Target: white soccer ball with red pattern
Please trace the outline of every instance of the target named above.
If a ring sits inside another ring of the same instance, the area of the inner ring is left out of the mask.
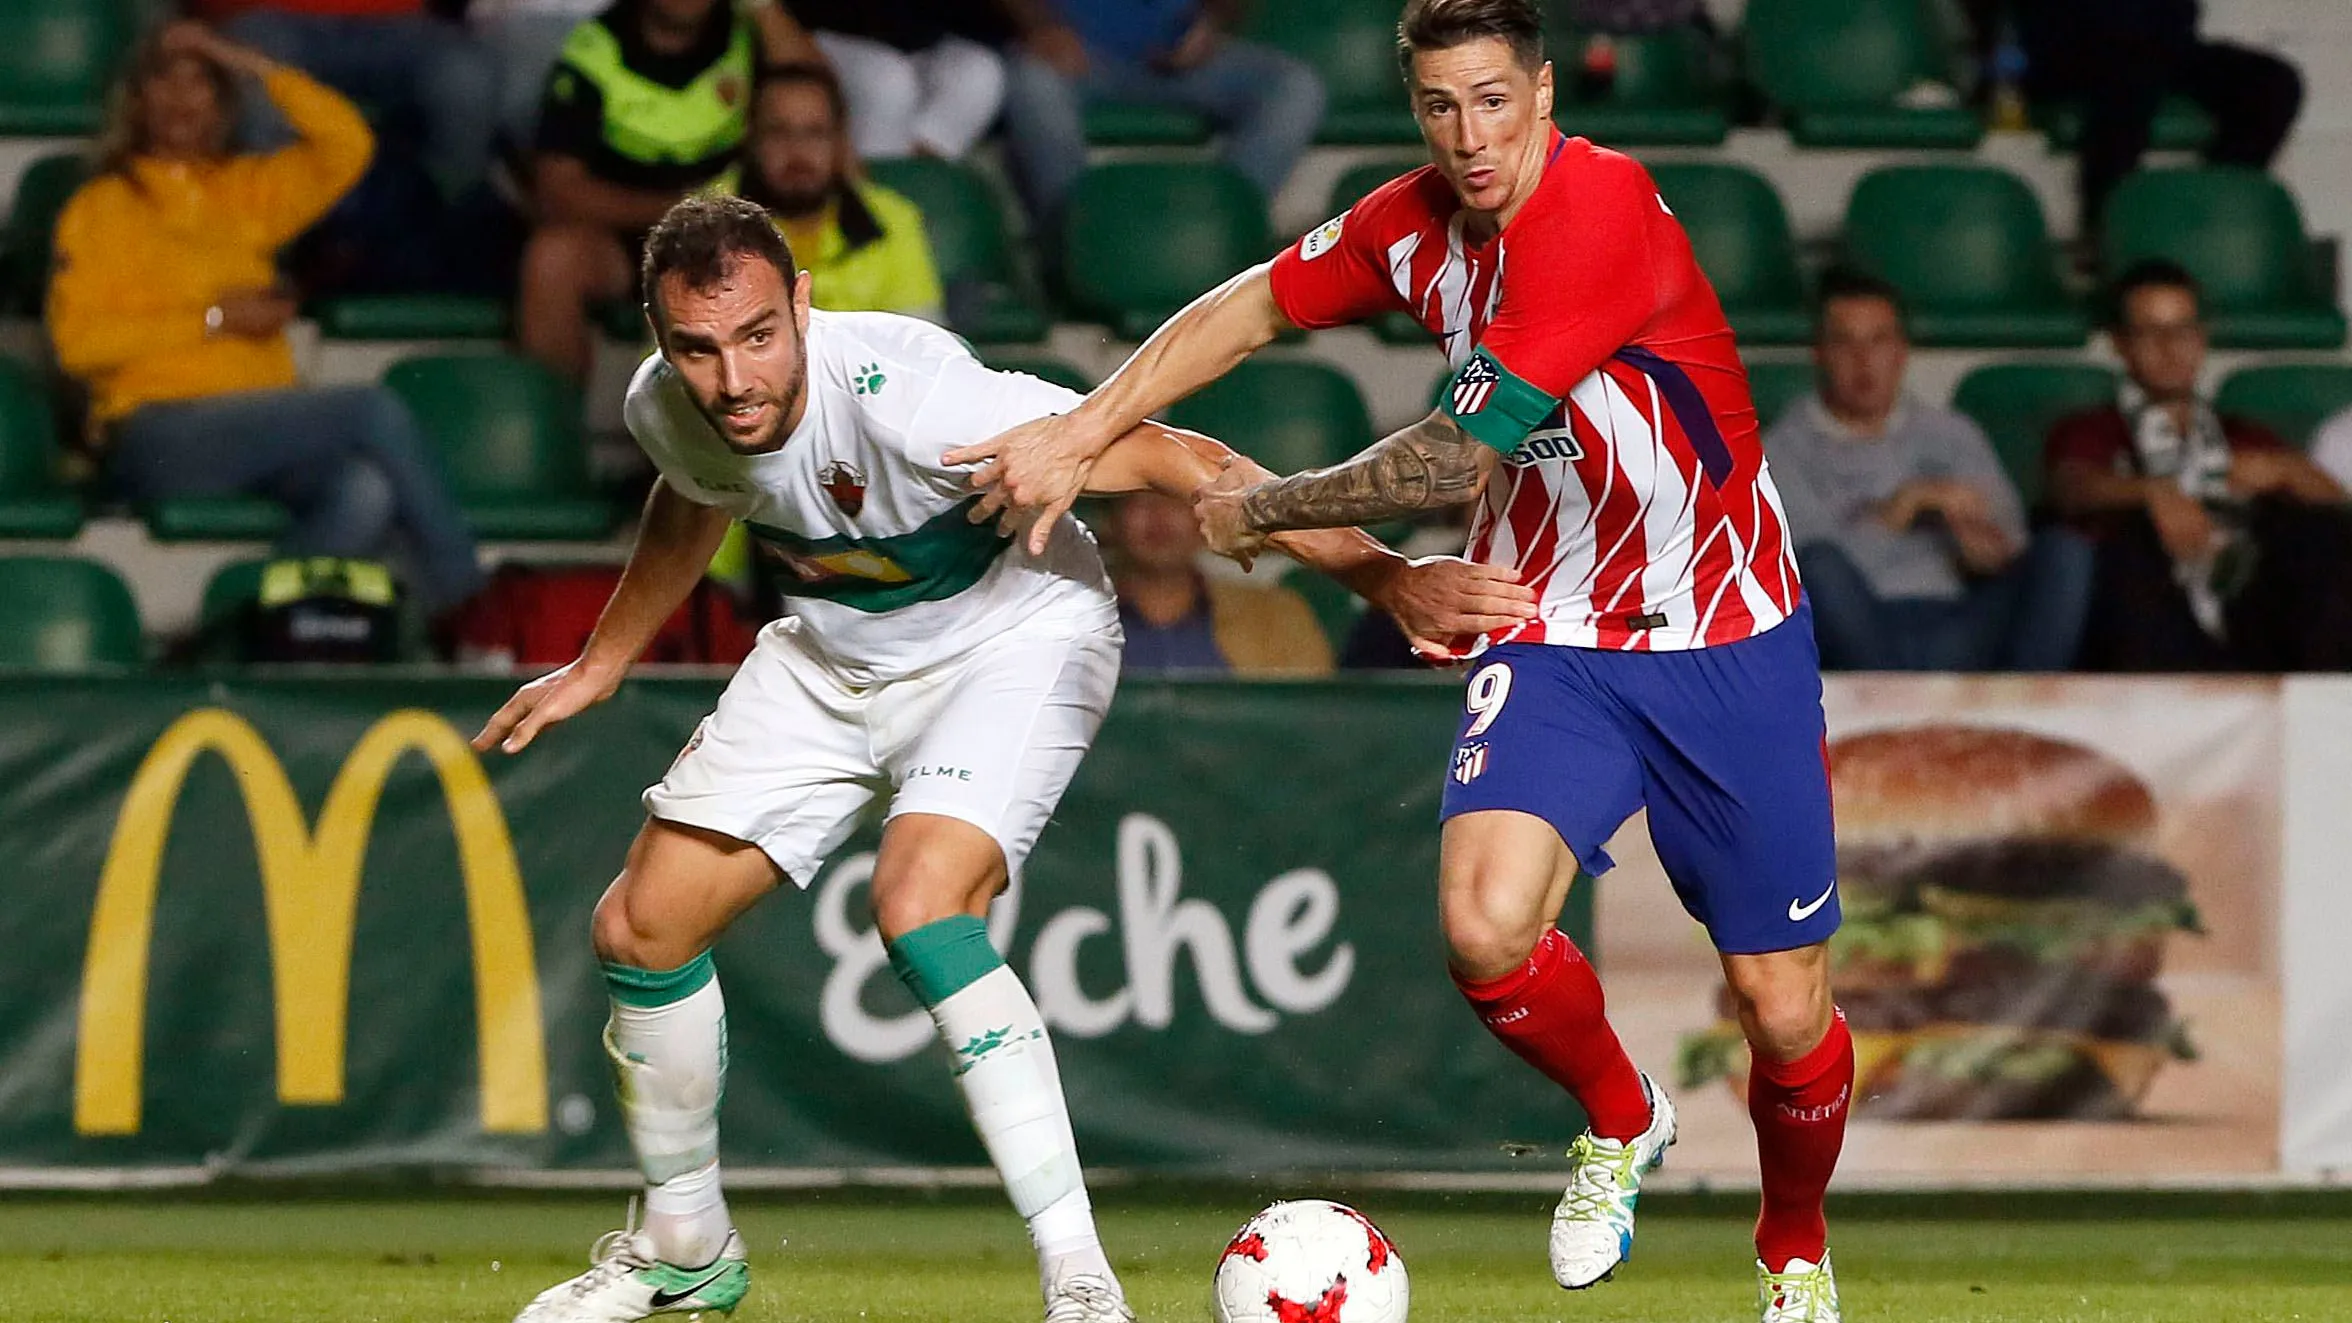
[[[1350,1207],[1322,1200],[1276,1202],[1248,1220],[1225,1249],[1215,1275],[1215,1316],[1218,1323],[1405,1323],[1410,1298],[1406,1268],[1392,1241],[1366,1217]]]

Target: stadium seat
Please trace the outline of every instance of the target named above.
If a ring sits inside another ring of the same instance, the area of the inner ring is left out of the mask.
[[[1723,93],[1715,74],[1713,38],[1692,25],[1660,32],[1614,37],[1615,73],[1604,96],[1589,101],[1560,97],[1554,118],[1563,130],[1609,145],[1718,145],[1730,131]],[[1554,39],[1556,67],[1564,84],[1573,84],[1574,53],[1569,43]]]
[[[1884,166],[1863,176],[1850,197],[1843,226],[1848,259],[1894,283],[1905,295],[1913,339],[1929,346],[2080,346],[2088,335],[2088,319],[2060,285],[2056,254],[2036,197],[2020,179],[1996,167],[1973,165]]]
[[[2203,150],[2209,143],[2216,129],[2209,114],[2195,102],[2179,95],[2164,98],[2152,127],[2150,146],[2154,151],[2185,152]],[[2054,150],[2071,153],[2079,147],[2083,120],[2081,106],[2073,101],[2034,107],[2034,118]]]
[[[40,316],[45,299],[57,218],[87,176],[88,162],[79,154],[63,153],[43,157],[31,163],[19,177],[4,231],[0,231],[0,312],[29,316]]]
[[[1739,340],[1748,344],[1806,342],[1812,325],[1789,219],[1776,192],[1764,177],[1743,167],[1728,164],[1679,162],[1655,164],[1650,171],[1661,193],[1688,233],[1698,260],[1720,298]]]
[[[1768,430],[1795,404],[1813,392],[1815,369],[1810,359],[1747,360],[1746,367],[1750,389],[1761,429]]]
[[[2043,451],[2051,426],[2068,415],[2115,402],[2118,383],[2116,372],[2104,366],[2074,361],[2043,361],[1986,364],[1971,371],[1957,385],[1951,405],[1982,427],[2029,509],[2040,502],[2043,485]]]
[[[2295,199],[2277,180],[2262,171],[2238,167],[2139,170],[2122,181],[2106,203],[2103,249],[2110,270],[2118,271],[2143,258],[2164,256],[2194,272],[2204,289],[2206,316],[2215,345],[2236,348],[2337,348],[2345,342],[2347,325],[2316,259]]]
[[[0,668],[25,668],[42,671],[72,671],[107,665],[136,665],[142,658],[141,624],[131,590],[112,569],[94,561],[68,557],[0,557]]]
[[[285,507],[267,498],[241,495],[179,496],[151,502],[142,513],[150,533],[158,542],[213,541],[269,542],[281,535],[291,520]]]
[[[1365,602],[1349,589],[1324,574],[1301,565],[1288,568],[1278,582],[1279,586],[1296,593],[1307,603],[1335,656],[1340,652],[1357,618],[1365,608]]]
[[[1262,196],[1241,174],[1217,162],[1127,162],[1096,165],[1080,177],[1069,198],[1065,226],[1064,277],[1079,314],[1104,321],[1123,339],[1141,339],[1185,303],[1244,268],[1266,258],[1274,247]]]
[[[362,341],[502,339],[510,332],[510,309],[506,301],[493,298],[443,294],[357,296],[320,300],[307,310],[327,338]]]
[[[874,162],[870,168],[875,181],[910,198],[922,212],[935,263],[947,294],[948,313],[956,331],[980,343],[1033,342],[1043,339],[1051,321],[1015,258],[1003,207],[988,181],[966,166],[932,157]]]
[[[2317,428],[2335,414],[2352,406],[2352,365],[2341,363],[2279,363],[2251,365],[2239,368],[2224,379],[2214,400],[2217,412],[2247,417],[2263,424],[2293,445],[2307,448]]]
[[[0,359],[0,539],[70,539],[79,532],[85,519],[82,500],[60,482],[56,422],[43,381],[32,369],[12,359]]]
[[[1248,35],[1296,56],[1316,72],[1325,88],[1326,108],[1316,139],[1326,143],[1411,143],[1419,140],[1396,55],[1397,0],[1266,0],[1256,5]]]
[[[987,366],[1001,371],[1022,372],[1081,393],[1090,391],[1094,384],[1083,372],[1065,360],[1050,355],[1011,353],[985,356]]]
[[[443,470],[478,535],[494,539],[587,540],[605,537],[615,525],[617,509],[591,483],[577,391],[534,362],[507,354],[419,356],[393,366],[384,383],[404,398],[439,453]]]
[[[1340,216],[1376,188],[1427,163],[1427,157],[1413,156],[1373,160],[1350,167],[1334,182],[1328,205],[1329,215]],[[1385,343],[1419,346],[1430,343],[1430,333],[1403,311],[1393,311],[1374,318],[1370,325],[1376,336]]]
[[[1282,475],[1327,465],[1358,453],[1375,439],[1366,406],[1349,377],[1325,363],[1301,359],[1251,359],[1168,410],[1170,423],[1210,435]]]
[[[1896,148],[1972,148],[1981,140],[1985,127],[1975,111],[1963,105],[1906,109],[1898,98],[1930,79],[1950,83],[1951,74],[1931,27],[1923,0],[1750,0],[1743,18],[1748,69],[1758,86],[1783,113],[1793,140],[1801,146]]]
[[[1089,144],[1101,146],[1198,146],[1209,141],[1211,129],[1207,118],[1179,108],[1136,103],[1111,103],[1091,106],[1084,113],[1084,132]]]
[[[16,0],[0,6],[0,136],[82,136],[96,133],[102,125],[108,83],[132,36],[134,20],[130,5],[121,0]]]

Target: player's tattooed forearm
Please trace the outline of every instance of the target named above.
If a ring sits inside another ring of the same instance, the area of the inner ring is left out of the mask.
[[[1263,483],[1243,498],[1243,515],[1252,531],[1264,533],[1293,529],[1345,527],[1468,502],[1476,497],[1493,452],[1468,435],[1451,418],[1435,414],[1383,440],[1341,464]]]

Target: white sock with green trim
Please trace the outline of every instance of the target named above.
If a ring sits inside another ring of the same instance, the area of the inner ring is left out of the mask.
[[[692,1269],[717,1260],[733,1227],[719,1179],[717,1108],[723,1094],[727,1062],[725,1007],[708,952],[675,970],[647,971],[606,963],[603,968],[613,1005],[604,1043],[614,1066],[623,1121],[647,1184],[644,1229],[661,1261]]]
[[[959,915],[923,926],[890,944],[891,959],[903,981],[928,1008],[954,1058],[956,1079],[975,1127],[1018,1212],[1026,1219],[1047,1283],[1066,1266],[1110,1276],[1086,1194],[1054,1054],[1039,1011],[1023,984],[990,945],[982,921]]]

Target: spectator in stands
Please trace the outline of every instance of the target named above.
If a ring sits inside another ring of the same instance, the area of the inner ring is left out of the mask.
[[[483,179],[488,165],[497,93],[497,73],[491,56],[460,24],[436,14],[426,0],[214,0],[201,11],[225,19],[222,35],[280,62],[301,69],[348,96],[384,112],[417,118],[423,126],[423,160],[445,198],[458,198]],[[255,106],[250,144],[272,146],[284,139],[283,122],[265,106]]]
[[[2061,530],[2030,538],[2018,493],[1982,432],[1966,417],[1910,397],[1903,388],[1909,345],[1899,291],[1872,276],[1834,270],[1823,277],[1814,350],[1819,391],[1791,408],[1767,436],[1766,453],[1789,520],[1824,666],[1866,670],[2065,670],[2074,663],[2090,586],[2091,553],[2085,541]]]
[[[714,186],[767,207],[801,267],[812,274],[812,306],[833,311],[889,311],[940,320],[944,301],[920,211],[908,198],[880,185],[852,180],[844,164],[849,159],[844,100],[839,82],[821,65],[781,66],[764,74],[754,98],[750,133],[740,164],[729,169]]]
[[[1323,675],[1334,670],[1331,648],[1307,603],[1289,589],[1205,577],[1198,563],[1206,547],[1189,503],[1149,492],[1119,498],[1110,522],[1114,580],[1126,640],[1123,667],[1128,672],[1189,671],[1260,675]]]
[[[2127,671],[2340,670],[2352,667],[2352,520],[2342,508],[2346,490],[2317,465],[2253,422],[2219,416],[2197,392],[2208,349],[2197,284],[2187,270],[2155,259],[2133,266],[2115,284],[2108,330],[2130,380],[2120,404],[2069,417],[2054,428],[2045,451],[2055,509],[2098,540],[2097,575],[2086,654],[2096,668]]]
[[[380,386],[298,389],[286,329],[296,305],[275,285],[274,252],[318,217],[360,177],[372,149],[371,131],[353,106],[313,80],[190,21],[170,25],[135,56],[95,174],[61,214],[47,316],[59,362],[89,389],[93,419],[115,488],[131,501],[209,494],[255,493],[284,503],[293,517],[282,547],[296,554],[378,556],[393,542],[405,543],[421,599],[436,612],[459,606],[481,583],[471,534],[435,470],[417,425],[397,396]],[[237,104],[239,74],[253,77],[298,134],[296,143],[265,155],[231,155],[227,149]]]
[[[2016,0],[2016,20],[2027,60],[2025,89],[2035,101],[2074,101],[2084,114],[2078,156],[2081,234],[2094,236],[2106,198],[2147,149],[2158,108],[2168,94],[2179,94],[2205,107],[2217,130],[2205,154],[2214,163],[2267,168],[2287,137],[2302,104],[2302,81],[2294,66],[2274,55],[2199,37],[2199,0]]]
[[[2314,433],[2309,447],[2313,461],[2341,486],[2352,491],[2352,407],[2347,407],[2323,421]]]
[[[922,155],[954,160],[964,157],[994,122],[1004,99],[1005,71],[995,50],[955,32],[956,11],[974,0],[792,0],[793,15],[811,30],[847,94],[850,134],[858,157],[870,161]]]
[[[611,0],[470,0],[465,15],[478,39],[488,50],[496,70],[498,92],[497,137],[507,149],[519,155],[528,154],[535,145],[540,112],[548,78],[573,30],[610,7]]]
[[[573,29],[546,86],[532,174],[538,221],[523,254],[517,333],[526,352],[576,381],[586,379],[592,352],[589,317],[592,304],[629,297],[635,287],[635,249],[643,235],[678,199],[711,182],[731,164],[746,134],[748,104],[758,58],[778,65],[820,59],[814,44],[775,0],[754,0],[741,20],[725,0],[616,0],[602,15]]]
[[[1093,104],[1130,103],[1171,106],[1205,115],[1222,135],[1221,156],[1272,198],[1311,141],[1323,115],[1324,92],[1313,70],[1281,52],[1229,36],[1240,6],[1233,0],[1003,0],[1019,32],[1019,48],[1009,65],[1005,114],[1006,144],[1014,175],[1033,217],[1047,230],[1057,229],[1065,194],[1085,167],[1084,111]]]

